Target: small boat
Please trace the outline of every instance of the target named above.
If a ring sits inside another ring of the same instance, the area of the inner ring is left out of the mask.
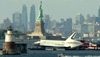
[[[60,53],[62,54],[58,54],[58,57],[66,57],[65,53]]]

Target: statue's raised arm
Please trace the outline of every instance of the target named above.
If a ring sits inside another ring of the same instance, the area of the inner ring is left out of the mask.
[[[40,1],[40,8],[38,9],[43,9],[41,8],[42,6],[42,1]]]
[[[42,21],[43,15],[42,5],[42,1],[40,1],[39,12],[39,13],[38,17],[36,21]]]
[[[42,1],[40,2],[39,13],[39,17],[43,17],[43,13],[42,6]]]

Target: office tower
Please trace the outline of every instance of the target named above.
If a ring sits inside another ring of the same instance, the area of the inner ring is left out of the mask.
[[[21,32],[25,32],[24,24],[22,24],[21,19],[22,21],[22,17],[21,13],[13,13],[13,22],[12,27],[15,28],[13,29]]]
[[[31,25],[29,21],[28,23],[28,31],[33,31],[31,29]]]
[[[87,19],[91,18],[90,17],[90,14],[87,14]]]
[[[94,14],[93,17],[90,17],[90,23],[91,23],[95,24],[96,22],[96,16]]]
[[[3,24],[3,28],[5,29],[11,25],[11,20],[9,18],[5,18],[7,19],[4,19]]]
[[[64,28],[66,29],[64,32],[65,36],[67,36],[67,37],[72,34],[72,18],[68,17],[70,18],[67,18],[64,24]]]
[[[61,22],[62,23],[64,23],[64,19],[62,17]]]
[[[21,21],[21,13],[13,13],[13,24],[19,23],[20,25]]]
[[[56,20],[52,20],[50,23],[52,23],[50,25],[52,26],[50,26],[53,30],[57,25],[57,21]]]
[[[35,5],[33,5],[31,6],[30,17],[30,27],[31,31],[34,31],[35,27],[36,16],[35,13],[36,15],[35,10]]]
[[[65,27],[72,30],[72,18],[68,18],[66,19],[66,23]]]
[[[100,19],[100,7],[99,5],[98,16]]]
[[[45,22],[44,26],[47,32],[51,31],[50,30],[50,19],[49,15],[44,15],[44,19],[43,17],[44,20],[44,24]]]
[[[90,19],[90,14],[87,14],[87,17],[85,21],[86,23],[90,23],[91,22]]]
[[[57,26],[61,26],[64,25],[64,21],[65,22],[63,18],[60,20],[60,24]]]
[[[22,18],[21,22],[24,26],[25,30],[25,32],[27,32],[27,28],[29,27],[27,27],[28,23],[27,25],[28,21],[27,13],[27,9],[26,5],[23,5],[22,8]]]
[[[83,24],[85,20],[85,19],[83,15],[79,13],[76,17],[76,24]]]

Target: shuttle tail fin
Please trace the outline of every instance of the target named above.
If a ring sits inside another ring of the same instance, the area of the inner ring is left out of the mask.
[[[76,38],[75,37],[77,33],[76,31],[71,35],[65,40]]]

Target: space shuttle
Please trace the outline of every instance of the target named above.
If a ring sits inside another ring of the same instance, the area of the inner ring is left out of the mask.
[[[74,32],[73,34],[69,36],[66,40],[42,40],[35,42],[34,41],[34,45],[45,47],[56,47],[63,48],[61,47],[68,48],[66,47],[74,48],[79,46],[83,44],[84,43],[82,43],[79,41],[74,39],[77,33],[78,32]]]

